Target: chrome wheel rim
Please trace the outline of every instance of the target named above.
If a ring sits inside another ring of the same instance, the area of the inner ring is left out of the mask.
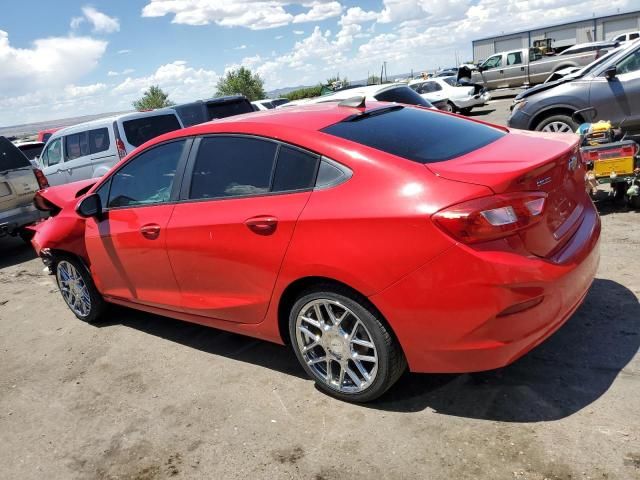
[[[562,133],[573,133],[572,128],[567,124],[563,122],[558,121],[554,121],[546,125],[541,130],[545,132]]]
[[[80,273],[69,261],[62,261],[57,264],[56,275],[59,287],[62,295],[69,308],[76,314],[82,317],[88,316],[91,309],[91,300],[89,290]]]
[[[327,299],[318,299],[304,304],[296,319],[296,342],[302,357],[316,379],[333,389],[345,393],[357,393],[365,390],[374,382],[378,369],[378,356],[372,335],[355,313],[339,302]]]

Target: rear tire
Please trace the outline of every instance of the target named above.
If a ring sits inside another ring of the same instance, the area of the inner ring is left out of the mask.
[[[55,268],[55,275],[60,292],[67,305],[77,318],[88,323],[95,323],[104,311],[106,307],[106,303],[98,291],[89,272],[83,263],[77,258],[70,256],[61,256],[56,259]]]
[[[398,379],[406,369],[406,361],[400,346],[382,317],[366,299],[345,288],[341,288],[334,285],[324,285],[302,292],[289,312],[289,331],[292,345],[299,362],[321,391],[341,400],[360,403],[372,401],[384,394]]]
[[[444,111],[452,113],[455,113],[457,110],[456,106],[450,100],[449,102],[448,100],[447,105],[444,110]]]
[[[466,116],[467,114],[468,116],[471,112],[473,107],[465,107],[467,108],[463,108],[459,109],[459,113]]]
[[[541,131],[555,133],[575,133],[579,126],[572,118],[566,115],[553,115],[542,120],[535,128],[536,131]]]

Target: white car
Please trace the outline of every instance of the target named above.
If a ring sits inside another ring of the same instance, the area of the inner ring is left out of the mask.
[[[426,80],[418,80],[410,82],[409,86],[426,99],[431,102],[437,101],[443,98],[448,98],[450,107],[449,111],[455,111],[466,115],[475,107],[481,106],[485,104],[492,98],[488,92],[480,90],[473,85],[463,86],[458,84],[455,77],[437,77]]]
[[[273,109],[282,105],[289,103],[289,100],[285,98],[278,98],[274,99],[266,99],[254,101],[250,102],[254,106],[254,110],[261,111]]]

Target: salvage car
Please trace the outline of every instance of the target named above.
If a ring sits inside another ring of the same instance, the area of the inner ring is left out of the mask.
[[[300,364],[322,391],[344,400],[364,403],[382,395],[408,367],[413,372],[469,372],[497,368],[515,361],[560,328],[584,300],[598,266],[600,219],[584,187],[584,168],[579,160],[578,137],[514,131],[422,107],[366,101],[362,96],[341,102],[280,109],[234,117],[173,132],[148,142],[93,185],[88,182],[42,190],[36,202],[53,217],[37,225],[33,245],[55,276],[64,300],[79,320],[98,321],[108,302],[293,346]]]
[[[546,83],[520,93],[514,101],[508,125],[514,128],[555,132],[575,132],[580,124],[587,119],[581,117],[575,118],[573,113],[594,107],[599,115],[594,120],[602,119],[612,122],[615,127],[624,122],[623,129],[632,134],[640,134],[640,39],[625,47],[617,49],[581,70],[570,74],[554,82]]]
[[[27,238],[31,235],[25,231],[24,227],[34,223],[42,218],[43,214],[35,208],[33,201],[35,194],[39,189],[49,187],[46,179],[41,171],[33,167],[29,160],[17,147],[4,137],[0,136],[0,237],[8,235],[18,235]]]
[[[428,80],[416,80],[409,83],[409,87],[433,103],[433,100],[448,99],[452,111],[468,115],[474,107],[485,105],[491,98],[489,91],[483,90],[477,91],[476,87],[470,85],[462,86],[457,82],[456,77],[451,77],[435,78]],[[434,97],[431,95],[439,95],[439,97]]]

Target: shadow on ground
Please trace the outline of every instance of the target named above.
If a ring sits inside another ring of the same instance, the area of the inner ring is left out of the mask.
[[[488,115],[496,111],[496,109],[475,109],[468,113],[466,116],[470,117],[483,116]]]
[[[31,246],[25,244],[21,239],[12,237],[4,237],[0,239],[0,269],[6,268],[20,264],[36,258],[35,252]]]

